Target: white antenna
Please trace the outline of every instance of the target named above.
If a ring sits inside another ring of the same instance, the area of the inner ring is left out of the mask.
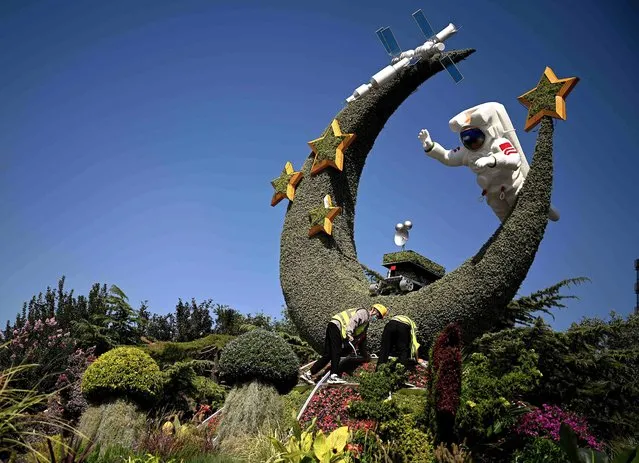
[[[412,227],[412,221],[407,220],[403,223],[397,223],[395,227],[394,243],[402,248],[402,251],[404,251],[405,245],[409,238],[409,231]]]

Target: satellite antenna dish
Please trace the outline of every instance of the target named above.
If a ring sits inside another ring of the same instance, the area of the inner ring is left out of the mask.
[[[403,223],[397,223],[395,227],[394,244],[402,248],[403,252],[405,245],[409,238],[409,231],[412,227],[412,222],[407,220]]]

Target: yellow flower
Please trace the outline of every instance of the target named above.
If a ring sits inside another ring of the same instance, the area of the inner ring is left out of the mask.
[[[469,407],[474,408],[476,405],[476,403],[471,400],[467,400],[466,403]]]

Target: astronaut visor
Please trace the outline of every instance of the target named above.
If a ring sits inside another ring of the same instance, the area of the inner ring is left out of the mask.
[[[460,137],[463,144],[466,148],[473,151],[479,149],[484,143],[485,139],[485,135],[480,129],[476,128],[469,128],[464,130],[460,133]]]

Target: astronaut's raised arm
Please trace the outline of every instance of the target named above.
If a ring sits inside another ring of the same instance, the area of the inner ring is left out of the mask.
[[[515,170],[521,166],[521,156],[517,150],[507,138],[497,138],[492,146],[492,155],[495,159],[495,167],[504,167],[511,170]]]
[[[460,166],[467,165],[464,152],[458,147],[452,150],[447,150],[436,142],[433,142],[430,148],[424,150],[428,156],[435,159],[448,166]]]

